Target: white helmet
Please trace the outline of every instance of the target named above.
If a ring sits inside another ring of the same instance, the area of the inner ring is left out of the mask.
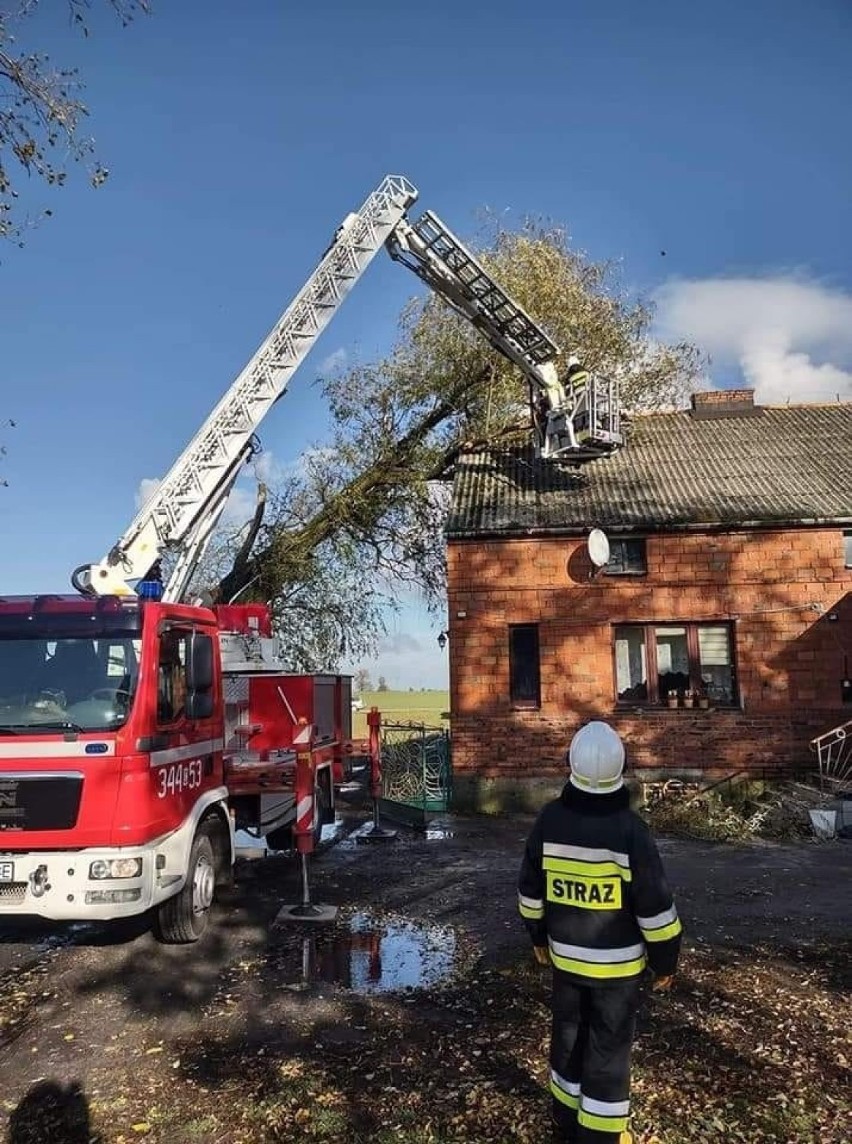
[[[624,746],[618,734],[607,723],[600,721],[591,721],[581,728],[572,739],[569,751],[570,783],[579,789],[589,793],[604,794],[610,793],[622,787],[625,756]]]

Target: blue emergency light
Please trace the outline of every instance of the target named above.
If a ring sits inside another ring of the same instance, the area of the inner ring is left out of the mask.
[[[136,586],[136,592],[138,597],[143,600],[158,601],[162,598],[163,592],[163,583],[157,580],[140,580]]]

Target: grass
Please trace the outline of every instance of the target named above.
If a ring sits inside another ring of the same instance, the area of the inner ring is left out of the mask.
[[[363,692],[360,697],[364,703],[364,710],[353,713],[353,736],[360,737],[367,735],[366,711],[377,706],[386,722],[415,722],[437,727],[447,727],[448,723],[441,717],[449,708],[449,692],[444,690],[410,691],[391,690],[383,692]]]

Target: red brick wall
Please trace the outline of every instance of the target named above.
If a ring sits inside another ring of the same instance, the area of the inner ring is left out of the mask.
[[[718,774],[742,767],[787,767],[809,761],[808,739],[851,716],[852,707],[841,704],[840,680],[852,666],[852,570],[844,568],[843,538],[839,528],[795,531],[648,536],[646,577],[588,576],[590,569],[583,538],[567,537],[529,540],[453,541],[448,544],[449,649],[454,770],[488,779],[549,777],[561,771],[567,743],[579,724],[591,718],[607,718],[624,735],[633,766]],[[666,622],[733,618],[741,709],[716,711],[616,708],[611,625],[620,622]],[[513,710],[509,700],[508,623],[538,622],[541,659],[541,710]],[[813,603],[825,608],[822,616],[808,606]]]

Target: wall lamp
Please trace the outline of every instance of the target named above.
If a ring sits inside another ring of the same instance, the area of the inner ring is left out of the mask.
[[[437,641],[439,648],[443,651],[447,643],[448,639],[448,631],[442,630],[437,637]]]

